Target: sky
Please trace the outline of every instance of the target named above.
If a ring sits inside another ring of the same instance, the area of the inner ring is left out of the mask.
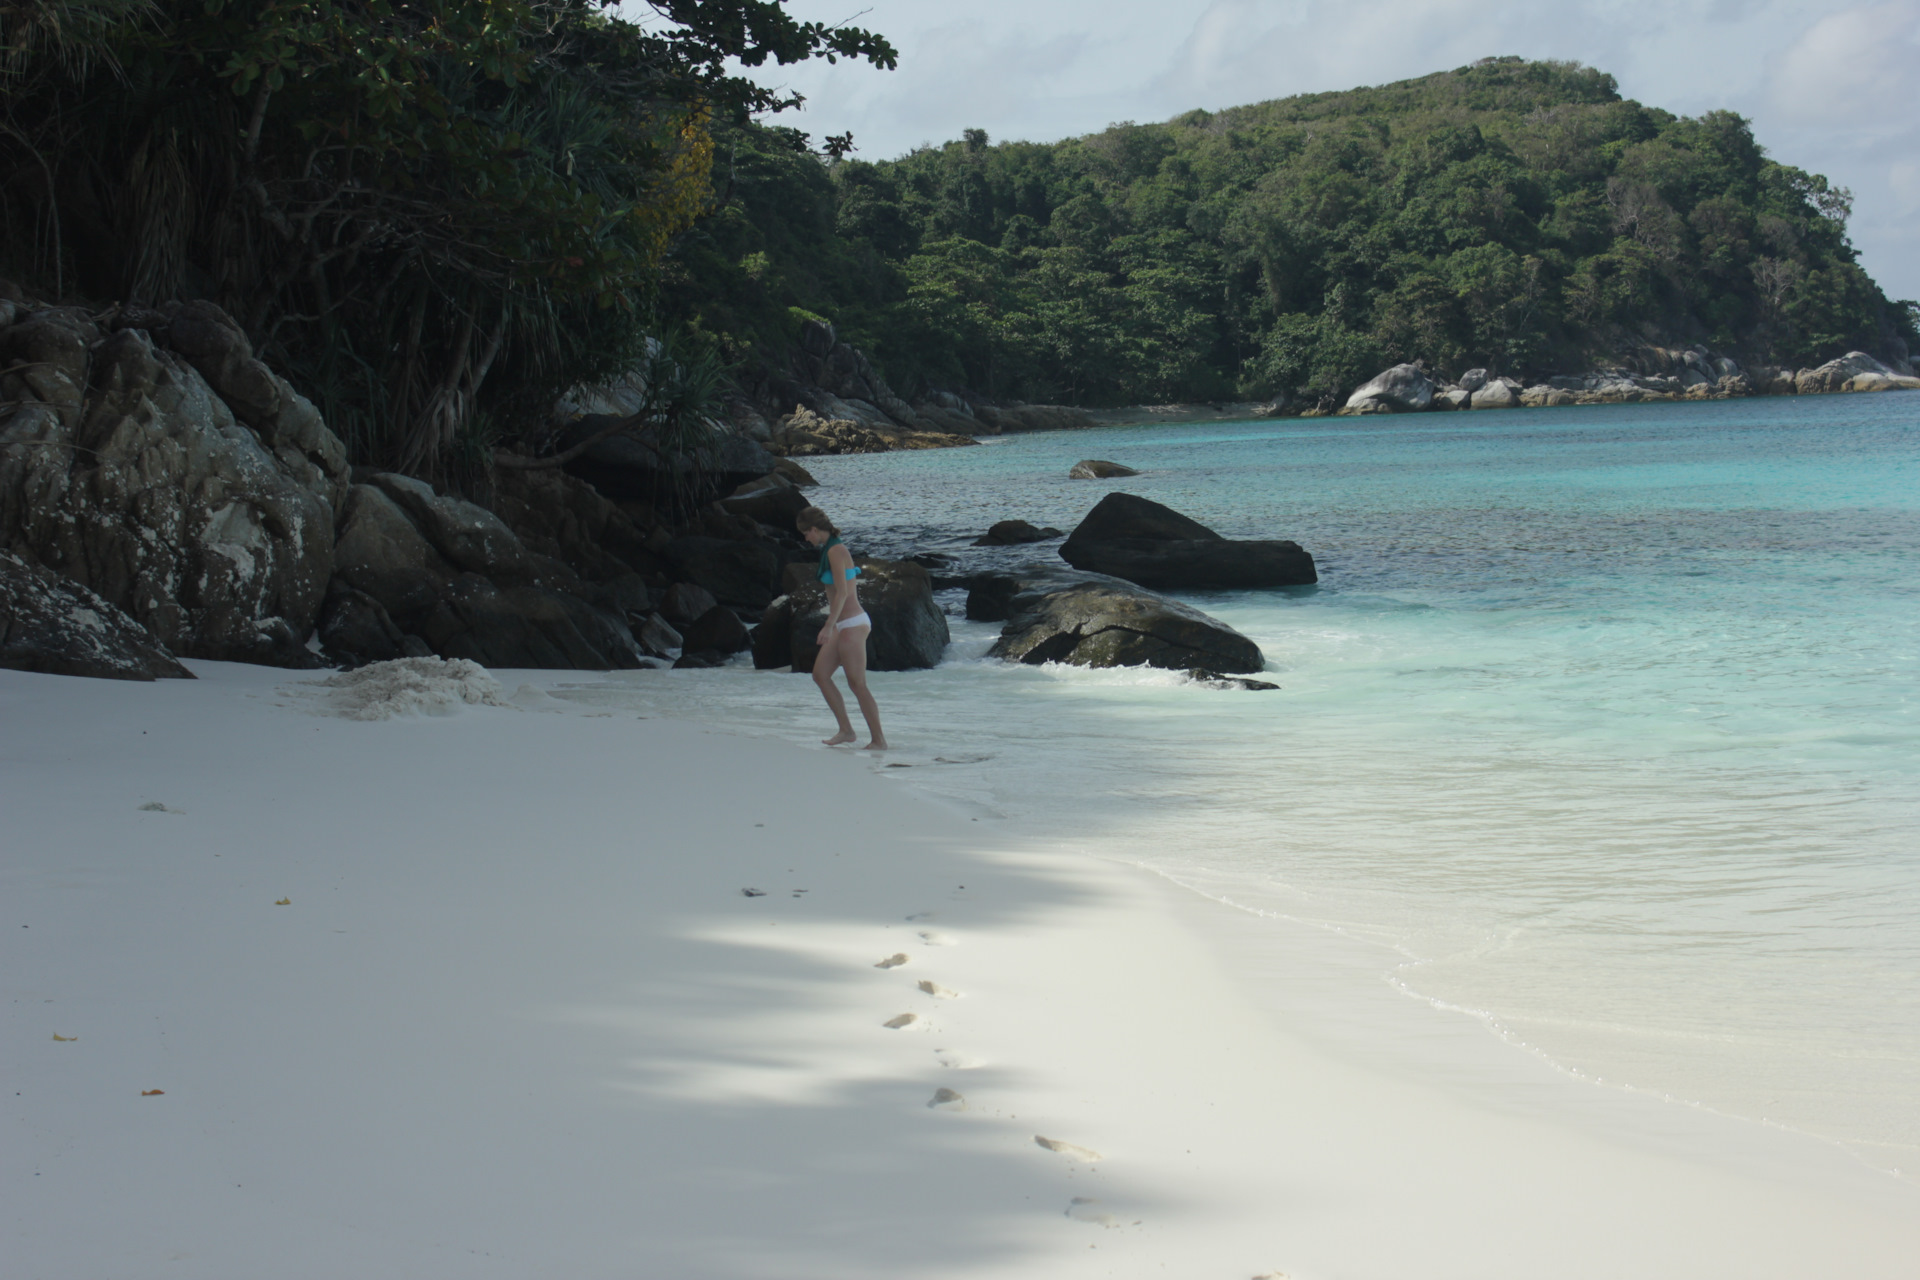
[[[818,137],[852,131],[860,158],[884,159],[982,127],[995,139],[1047,141],[1092,132],[1118,121],[1157,122],[1196,107],[1216,109],[1291,95],[1402,80],[1497,55],[1576,60],[1612,73],[1626,96],[1688,116],[1723,107],[1747,116],[1770,155],[1850,187],[1856,198],[1850,231],[1864,264],[1892,298],[1920,298],[1920,0],[1855,5],[1835,0],[1250,0],[865,0],[789,0],[797,18],[864,26],[887,36],[899,51],[899,67],[890,73],[847,62],[760,68],[754,78],[805,94],[806,108],[780,119]]]

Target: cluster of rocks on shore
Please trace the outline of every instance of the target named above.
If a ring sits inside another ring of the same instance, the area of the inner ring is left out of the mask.
[[[35,302],[0,280],[0,667],[135,679],[191,676],[180,656],[312,668],[434,656],[500,667],[615,669],[647,665],[714,666],[750,649],[756,667],[808,670],[826,605],[813,551],[793,529],[812,479],[796,456],[971,444],[979,434],[1092,425],[1089,415],[1053,406],[997,406],[935,391],[909,406],[829,324],[810,324],[790,375],[770,376],[691,452],[672,452],[623,429],[644,389],[620,385],[578,390],[563,401],[552,433],[556,451],[582,445],[564,468],[500,468],[464,497],[407,476],[355,467],[312,403],[258,359],[237,323],[206,301],[91,311]],[[1314,583],[1313,557],[1291,540],[1234,541],[1137,495],[1108,493],[1064,540],[1059,558],[937,583],[922,563],[862,558],[862,603],[876,620],[869,665],[882,672],[935,666],[950,640],[935,586],[966,586],[968,617],[1004,623],[994,654],[1014,661],[1159,666],[1221,683],[1265,665],[1251,640],[1158,592],[1267,589]],[[1808,393],[1920,387],[1918,380],[1858,353],[1796,373],[1741,368],[1703,351],[1648,351],[1640,368],[1527,387],[1476,370],[1443,386],[1416,365],[1395,366],[1356,391],[1346,411],[1357,413],[1782,392]],[[976,546],[1040,545],[1062,534],[1015,519],[994,524]],[[1069,473],[1084,480],[1138,475],[1123,464],[1088,458]],[[776,396],[795,408],[775,419],[761,411]]]
[[[1631,363],[1575,376],[1557,376],[1531,385],[1481,369],[1468,370],[1455,381],[1441,383],[1418,364],[1404,363],[1385,370],[1354,391],[1340,412],[1347,415],[1734,398],[1762,394],[1814,394],[1920,389],[1920,376],[1890,367],[1864,352],[1851,352],[1815,368],[1791,370],[1765,366],[1742,367],[1730,357],[1711,353],[1704,347],[1680,349],[1642,347],[1631,353]]]
[[[180,656],[308,668],[435,656],[497,667],[620,669],[660,662],[712,666],[751,648],[756,666],[809,669],[825,608],[814,553],[792,529],[811,476],[737,432],[718,439],[698,470],[701,483],[731,491],[669,528],[646,499],[688,478],[683,463],[625,435],[601,441],[566,469],[497,469],[481,503],[400,474],[355,468],[312,404],[254,356],[244,332],[216,306],[202,302],[104,312],[33,304],[9,287],[0,291],[0,643],[0,665],[33,671],[133,679],[192,678]],[[1005,644],[1010,657],[1064,649],[1042,630],[1079,635],[1066,659],[1247,670],[1246,646],[1180,642],[1199,616],[1116,579],[1078,595],[1086,608],[1045,607]],[[939,662],[950,636],[928,572],[916,563],[863,559],[863,603],[876,620],[870,666],[877,670],[926,668]],[[1014,520],[997,525],[991,540],[1009,546],[1060,536]]]

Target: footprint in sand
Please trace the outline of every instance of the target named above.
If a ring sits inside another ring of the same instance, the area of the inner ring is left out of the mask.
[[[919,1021],[919,1015],[910,1012],[900,1014],[882,1023],[883,1027],[890,1029],[902,1029]]]
[[[936,1060],[942,1067],[959,1070],[971,1070],[985,1065],[984,1060],[973,1055],[958,1051],[942,1049],[935,1049]]]
[[[920,991],[934,997],[944,999],[952,999],[957,998],[962,994],[929,979],[919,981],[916,985]]]
[[[928,1108],[951,1111],[965,1111],[967,1106],[964,1096],[951,1088],[941,1087],[935,1091],[930,1101],[926,1104]]]
[[[957,940],[953,937],[938,930],[928,929],[919,932],[919,936],[926,945],[933,946],[950,946],[957,945]]]
[[[879,969],[889,969],[907,964],[910,960],[906,953],[895,953],[872,966]]]
[[[1115,1228],[1122,1225],[1122,1221],[1101,1208],[1101,1202],[1093,1198],[1073,1197],[1064,1215],[1071,1219],[1108,1228]]]
[[[1097,1162],[1103,1158],[1100,1153],[1084,1147],[1062,1141],[1035,1135],[1034,1140],[1036,1144],[1045,1149],[1087,1163]]]

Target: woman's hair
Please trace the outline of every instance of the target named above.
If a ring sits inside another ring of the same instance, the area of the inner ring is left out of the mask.
[[[808,506],[796,514],[796,525],[802,529],[815,529],[823,531],[832,536],[839,536],[840,531],[835,527],[824,511],[815,506]]]

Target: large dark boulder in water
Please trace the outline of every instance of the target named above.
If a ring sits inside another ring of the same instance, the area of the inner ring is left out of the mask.
[[[1032,664],[1054,661],[1093,667],[1146,666],[1174,670],[1206,669],[1214,672],[1247,673],[1265,669],[1264,655],[1250,639],[1204,613],[1112,576],[1033,565],[1025,569],[979,575],[970,591],[967,608],[969,619],[1007,622],[989,655]]]
[[[1077,569],[1109,575],[1152,588],[1183,591],[1269,588],[1317,583],[1314,559],[1295,542],[1279,540],[1230,540],[1167,507],[1135,495],[1115,492],[1103,498],[1061,546],[1060,556]]]
[[[974,541],[974,546],[1009,546],[1043,541],[1061,536],[1061,530],[1050,527],[1038,527],[1025,520],[1011,519],[996,522],[989,529],[986,534]]]
[[[89,589],[39,564],[0,550],[0,667],[37,673],[148,681],[158,678],[195,678],[139,623]]]
[[[945,615],[934,601],[932,579],[924,568],[910,561],[883,561],[856,557],[861,573],[858,582],[860,604],[873,620],[867,646],[869,670],[882,671],[925,669],[937,666],[951,637]],[[811,576],[811,564],[790,576],[788,592],[767,609],[751,636],[755,667],[767,669],[791,665],[795,671],[810,671],[818,653],[817,634],[825,618],[825,587]]]

